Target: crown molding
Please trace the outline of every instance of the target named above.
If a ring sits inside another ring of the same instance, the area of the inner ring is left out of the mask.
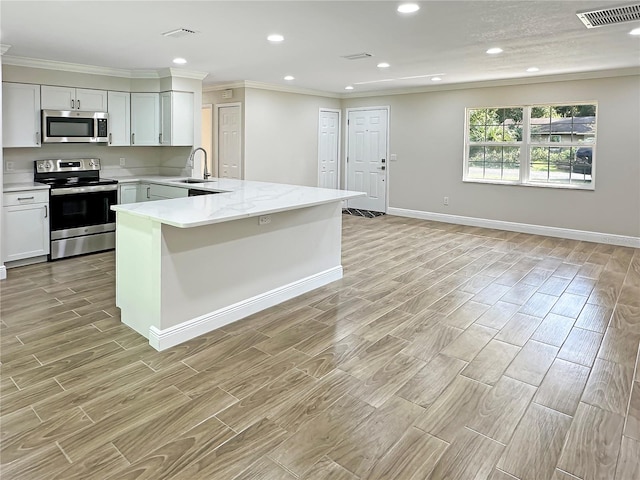
[[[339,98],[338,94],[319,90],[300,88],[289,86],[279,85],[247,80],[245,81],[240,81],[223,84],[208,85],[203,87],[203,93],[223,90],[231,88],[249,88],[281,92],[323,97],[332,98]]]
[[[153,70],[133,70],[87,65],[15,56],[2,55],[2,65],[8,65],[70,72],[97,75],[136,79],[156,79],[170,76],[175,77],[203,80],[209,73],[203,72],[172,68],[168,68]]]
[[[237,81],[229,83],[221,84],[215,84],[203,85],[203,93],[220,91],[228,89],[239,88],[245,88],[245,81]]]
[[[4,55],[11,47],[11,45],[1,44],[0,45],[0,55]]]
[[[170,67],[158,70],[157,71],[160,77],[165,77],[169,76],[173,77],[191,79],[199,80],[201,81],[209,75],[209,72],[204,72],[191,70],[187,70]]]
[[[562,74],[531,76],[496,80],[443,84],[432,86],[413,87],[375,91],[336,94],[336,98],[347,99],[354,98],[377,97],[397,95],[447,91],[504,86],[526,85],[578,80],[583,80],[604,78],[640,75],[640,67],[603,70]]]

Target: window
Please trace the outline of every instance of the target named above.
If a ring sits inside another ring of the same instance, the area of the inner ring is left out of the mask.
[[[596,104],[573,104],[569,105],[538,105],[466,109],[466,147],[464,180],[495,183],[559,186],[578,188],[591,188],[594,167],[593,160],[596,144]]]

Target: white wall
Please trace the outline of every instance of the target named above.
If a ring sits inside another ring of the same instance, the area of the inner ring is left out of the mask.
[[[340,108],[340,100],[316,96],[246,88],[245,95],[245,179],[263,181],[311,186],[317,186],[318,170],[318,120],[320,108]]]
[[[342,108],[379,105],[390,105],[390,152],[397,154],[398,161],[389,163],[389,207],[487,219],[640,237],[640,101],[640,76],[621,77],[432,92],[347,99],[342,102]],[[564,189],[467,183],[462,183],[464,145],[464,129],[465,107],[496,106],[533,103],[584,102],[598,102],[598,113],[595,191],[579,191]],[[450,206],[443,206],[443,196],[450,197]]]

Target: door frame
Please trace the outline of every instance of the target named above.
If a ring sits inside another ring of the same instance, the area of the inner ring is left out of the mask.
[[[210,159],[211,167],[209,172],[213,177],[217,176],[216,165],[213,158],[214,150],[214,145],[215,141],[214,136],[214,131],[213,104],[202,104],[201,108],[201,112],[207,110],[210,116],[210,122],[212,131],[211,131],[209,136],[211,140],[210,150],[210,154],[211,160]]]
[[[239,120],[240,138],[241,142],[240,145],[241,149],[240,156],[240,179],[244,179],[244,139],[243,137],[244,133],[242,111],[242,102],[230,102],[228,103],[220,103],[214,105],[215,112],[214,116],[213,139],[215,145],[214,152],[214,158],[216,171],[216,175],[218,175],[220,171],[219,158],[219,114],[220,108],[239,106]]]
[[[320,132],[321,127],[320,122],[320,117],[323,111],[324,112],[338,113],[338,134],[337,163],[336,167],[337,171],[337,189],[341,189],[341,181],[342,177],[341,172],[342,163],[341,161],[342,117],[342,113],[341,109],[326,108],[320,107],[318,114],[318,129],[317,133],[318,137],[318,153],[316,169],[317,169],[317,185],[321,184],[320,183]]]
[[[344,155],[346,159],[345,166],[345,178],[344,189],[348,189],[348,164],[349,142],[350,133],[349,116],[351,112],[375,110],[386,110],[387,115],[386,138],[386,153],[385,184],[385,213],[387,213],[389,206],[389,176],[390,164],[389,157],[390,147],[389,142],[390,120],[390,105],[385,106],[355,107],[345,109],[346,113],[347,123],[345,139],[345,148]]]

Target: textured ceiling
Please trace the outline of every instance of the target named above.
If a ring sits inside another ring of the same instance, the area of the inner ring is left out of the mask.
[[[628,34],[640,21],[588,30],[575,15],[576,11],[620,4],[620,1],[424,1],[416,14],[400,15],[395,10],[400,2],[386,1],[116,1],[3,1],[0,6],[1,43],[11,45],[7,55],[123,69],[156,69],[173,67],[172,58],[179,56],[189,60],[182,68],[209,73],[204,84],[226,83],[243,80],[342,93],[346,85],[355,85],[355,93],[435,84],[426,75],[441,74],[443,84],[603,70],[640,66],[640,38]],[[195,30],[197,34],[181,38],[165,38],[160,33],[182,27]],[[285,36],[284,43],[273,45],[266,41],[266,36],[274,31]],[[368,51],[373,57],[361,60],[345,60],[341,56]],[[484,52],[495,45],[505,51],[495,57]],[[389,62],[391,67],[382,71],[375,66],[380,62]],[[527,74],[526,69],[532,66],[539,67],[539,72]],[[288,74],[296,77],[291,83],[282,79]]]

